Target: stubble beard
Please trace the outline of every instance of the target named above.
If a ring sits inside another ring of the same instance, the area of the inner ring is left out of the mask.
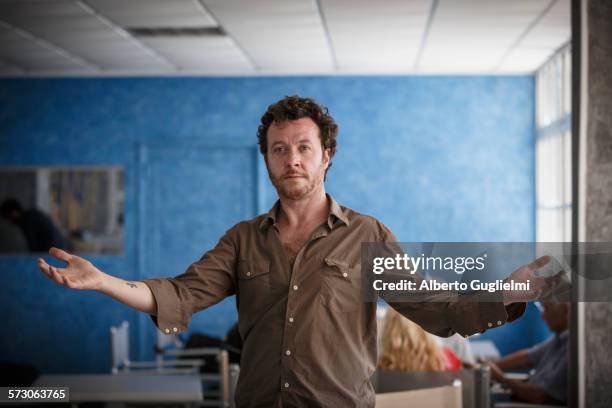
[[[325,170],[322,163],[314,177],[310,177],[310,175],[304,176],[302,180],[306,180],[306,183],[302,182],[296,182],[289,179],[283,179],[283,176],[277,177],[273,176],[268,167],[268,172],[272,183],[276,189],[279,197],[291,200],[299,200],[311,194],[318,187],[323,185]]]

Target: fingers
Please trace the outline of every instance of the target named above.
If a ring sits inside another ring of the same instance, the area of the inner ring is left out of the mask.
[[[562,271],[553,276],[546,277],[536,278],[532,280],[532,287],[535,294],[534,296],[534,300],[544,300],[553,295],[567,291],[570,286],[565,283],[563,279],[563,271]]]
[[[38,259],[37,263],[40,269],[50,278],[51,278],[51,274],[49,265],[41,258],[38,258]]]
[[[38,264],[39,268],[43,271],[48,278],[56,282],[56,283],[60,283],[57,279],[55,272],[53,271],[53,267],[48,264],[41,258],[38,259]]]
[[[48,264],[41,258],[38,258],[38,264],[39,268],[44,272],[47,277],[58,284],[65,286],[69,286],[70,282],[66,276],[60,273],[58,269]]]
[[[535,270],[543,267],[549,263],[550,261],[550,257],[548,256],[543,256],[539,258],[538,258],[528,265],[530,269]]]
[[[69,262],[72,258],[73,256],[65,251],[62,250],[58,248],[53,247],[49,249],[49,254],[59,260],[66,261],[64,262]]]

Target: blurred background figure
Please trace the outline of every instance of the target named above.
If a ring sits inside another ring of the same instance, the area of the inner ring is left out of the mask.
[[[15,253],[26,252],[28,251],[28,247],[26,239],[23,233],[19,227],[3,217],[0,217],[0,253]]]
[[[486,362],[491,368],[492,379],[499,382],[510,390],[514,399],[525,402],[540,403],[566,403],[568,386],[568,349],[569,335],[568,328],[569,303],[536,302],[536,306],[540,309],[542,318],[553,334],[549,339],[530,348],[521,350],[495,361]],[[504,373],[511,370],[526,369],[534,368],[533,373],[528,377],[527,381],[523,381],[506,377]]]
[[[52,247],[56,247],[64,249],[69,249],[65,238],[49,216],[41,211],[34,208],[25,211],[19,201],[12,198],[4,201],[0,207],[0,213],[4,219],[10,221],[14,225],[20,228],[27,242],[28,250],[32,252],[46,252]]]
[[[390,307],[384,317],[381,341],[380,357],[378,365],[380,369],[407,371],[455,371],[461,368],[461,363],[459,359],[451,349],[440,345],[434,336],[428,333],[415,323],[404,317]]]

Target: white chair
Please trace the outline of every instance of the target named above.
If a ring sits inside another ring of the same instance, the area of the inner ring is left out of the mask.
[[[554,405],[533,404],[529,403],[513,402],[499,402],[494,404],[494,408],[565,408],[564,406]]]
[[[235,401],[235,395],[240,368],[238,364],[230,364],[229,367],[229,408],[236,408]]]
[[[181,359],[187,357],[199,361],[205,366],[204,358],[211,356],[216,358],[219,369],[217,373],[200,373],[201,378],[204,386],[218,386],[218,391],[212,390],[208,390],[204,393],[205,399],[200,406],[207,406],[222,407],[226,408],[234,406],[234,399],[235,391],[239,370],[239,366],[235,364],[229,364],[229,358],[228,351],[222,348],[216,347],[190,348],[187,350],[178,335],[172,334],[165,334],[159,330],[157,331],[156,354],[156,361],[163,362],[167,358],[182,358],[174,361],[190,361]]]
[[[421,407],[452,408],[462,408],[462,388],[461,381],[455,380],[452,385],[414,390],[376,394],[376,408],[398,408]]]
[[[114,374],[126,374],[137,371],[141,374],[161,374],[165,375],[176,374],[199,374],[199,370],[203,363],[201,360],[183,360],[140,362],[134,362],[130,360],[129,345],[129,322],[123,321],[119,326],[110,328],[111,366],[111,372]]]
[[[474,369],[463,369],[455,372],[437,371],[406,371],[386,370],[378,369],[372,378],[372,382],[377,393],[389,393],[403,391],[410,391],[451,385],[458,379],[462,385],[462,400],[463,406],[471,408],[490,408],[491,395],[490,388],[490,372],[487,366],[482,366]]]

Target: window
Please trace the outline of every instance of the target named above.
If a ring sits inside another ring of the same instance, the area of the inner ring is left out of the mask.
[[[25,252],[46,252],[51,245],[73,252],[88,253],[117,254],[123,252],[124,194],[123,170],[119,167],[107,166],[74,167],[32,166],[30,167],[0,167],[0,199],[1,207],[0,228],[3,233],[0,242],[0,254],[15,254]]]
[[[571,242],[571,215],[572,207],[571,160],[571,52],[569,44],[557,53],[539,69],[536,75],[536,121],[537,125],[536,144],[536,242]]]

